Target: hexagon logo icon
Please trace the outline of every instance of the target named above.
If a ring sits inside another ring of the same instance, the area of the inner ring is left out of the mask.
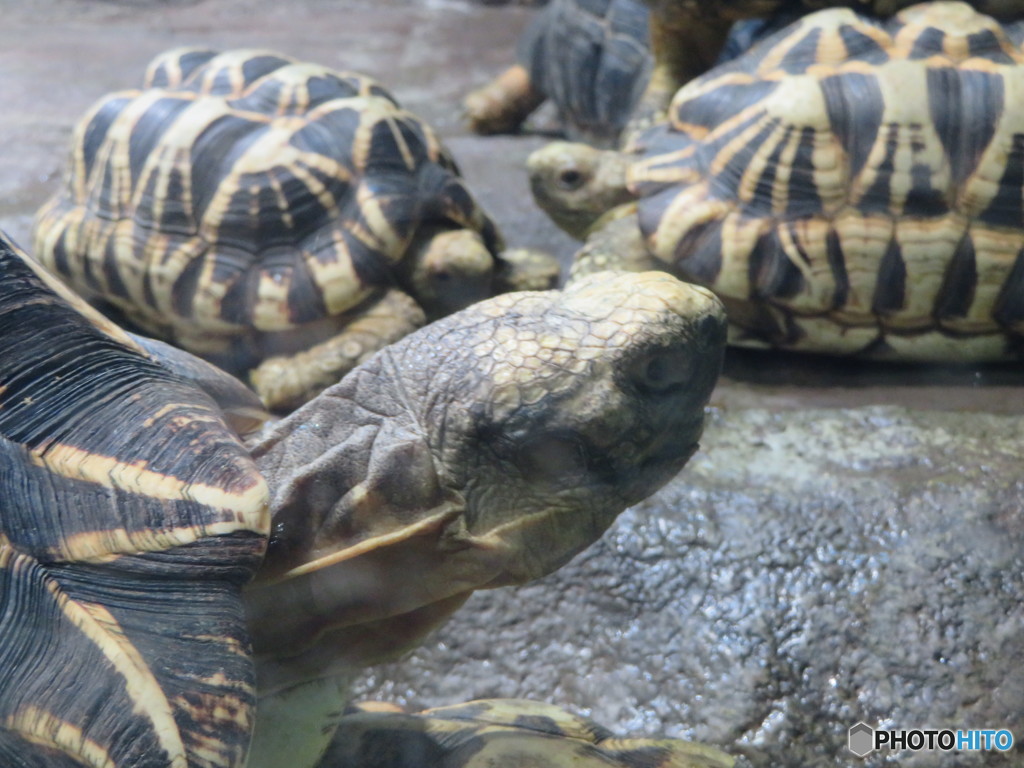
[[[864,757],[874,750],[874,729],[870,726],[863,722],[859,722],[848,729],[848,747],[850,752],[859,757]]]

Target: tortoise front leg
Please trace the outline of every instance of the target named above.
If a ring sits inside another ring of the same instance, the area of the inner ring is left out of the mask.
[[[249,373],[250,384],[271,411],[289,411],[308,401],[324,389],[336,383],[347,373],[380,349],[395,342],[425,324],[424,312],[405,292],[391,288],[353,320],[348,314],[338,320],[339,331],[318,343],[295,352],[285,352],[267,357]],[[279,342],[286,342],[293,335],[300,340],[305,331],[301,330],[266,336],[267,346]]]
[[[515,64],[488,84],[470,93],[465,99],[463,105],[465,117],[471,131],[486,135],[512,133],[547,99],[533,84],[528,70],[520,64]]]
[[[641,234],[635,208],[629,207],[618,211],[621,215],[605,224],[597,226],[580,251],[576,254],[569,280],[573,282],[587,275],[607,270],[623,270],[632,272],[657,271],[671,271],[670,266],[660,260],[648,250]]]

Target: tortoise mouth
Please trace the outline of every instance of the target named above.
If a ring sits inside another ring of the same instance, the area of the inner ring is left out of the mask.
[[[506,522],[489,530],[479,541],[501,556],[493,561],[500,567],[489,581],[475,588],[484,589],[523,585],[553,573],[600,539],[626,508],[647,498],[677,474],[698,449],[704,421],[702,416],[675,430],[667,430],[651,443],[642,459],[620,475],[615,473],[586,488],[583,501],[569,489],[565,490],[569,497],[563,505],[555,502],[532,514],[509,515]]]
[[[641,464],[639,474],[640,478],[627,502],[630,505],[638,503],[652,494],[680,471],[699,448],[698,439],[703,427],[703,419],[695,437],[691,434],[679,439],[670,436],[659,442]]]
[[[651,441],[640,464],[640,474],[666,471],[677,472],[693,455],[699,447],[699,441],[703,433],[707,417],[705,407],[700,407],[687,419],[676,419]]]

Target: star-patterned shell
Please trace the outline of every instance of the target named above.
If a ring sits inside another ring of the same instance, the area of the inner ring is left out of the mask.
[[[928,359],[996,359],[1018,355],[1024,327],[1024,112],[1024,23],[1002,24],[962,3],[940,2],[915,6],[884,22],[842,8],[813,14],[771,37],[734,62],[714,70],[680,90],[672,104],[670,121],[644,136],[646,155],[631,168],[630,183],[640,195],[640,224],[649,248],[686,278],[712,288],[728,304],[731,321],[744,329],[747,341],[811,350]]]
[[[0,765],[219,766],[233,768],[244,762],[254,718],[256,682],[240,592],[261,562],[269,527],[267,485],[209,396],[147,355],[134,340],[103,320],[0,236],[0,661]]]
[[[384,88],[365,75],[337,71],[259,50],[213,51],[177,48],[151,62],[143,89],[114,93],[99,101],[75,129],[67,184],[38,214],[35,235],[36,258],[89,298],[104,302],[141,329],[209,357],[229,350],[241,360],[212,360],[242,374],[270,355],[299,351],[289,333],[300,330],[311,347],[339,330],[395,287],[417,298],[411,245],[420,237],[447,230],[467,231],[479,240],[485,262],[473,273],[466,303],[490,295],[501,241],[492,222],[473,200],[452,159],[429,126],[401,108]],[[460,281],[458,270],[449,272],[452,284]]]

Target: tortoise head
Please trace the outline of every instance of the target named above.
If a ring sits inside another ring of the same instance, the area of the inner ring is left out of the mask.
[[[560,228],[578,239],[584,239],[598,221],[610,211],[633,200],[634,195],[627,186],[627,170],[629,156],[618,151],[597,149],[582,143],[554,142],[530,154],[527,164],[531,190],[536,202]]]
[[[476,308],[489,322],[471,327],[460,344],[458,360],[437,370],[434,379],[447,396],[430,401],[423,417],[433,452],[447,484],[465,500],[460,524],[473,544],[496,556],[494,577],[484,587],[521,583],[549,574],[598,538],[624,508],[648,496],[679,470],[695,449],[703,426],[703,410],[720,369],[723,326],[716,298],[660,273],[629,274],[604,272],[572,285],[564,293],[518,294]]]
[[[697,447],[706,403],[720,369],[725,319],[714,296],[662,273],[603,273],[582,279],[563,292],[520,292],[489,299],[429,326],[386,349],[276,427],[252,451],[272,490],[273,529],[268,559],[247,597],[251,628],[261,665],[260,695],[324,674],[378,660],[404,649],[455,609],[475,589],[522,583],[553,571],[598,538],[623,509],[649,495],[679,470]]]

